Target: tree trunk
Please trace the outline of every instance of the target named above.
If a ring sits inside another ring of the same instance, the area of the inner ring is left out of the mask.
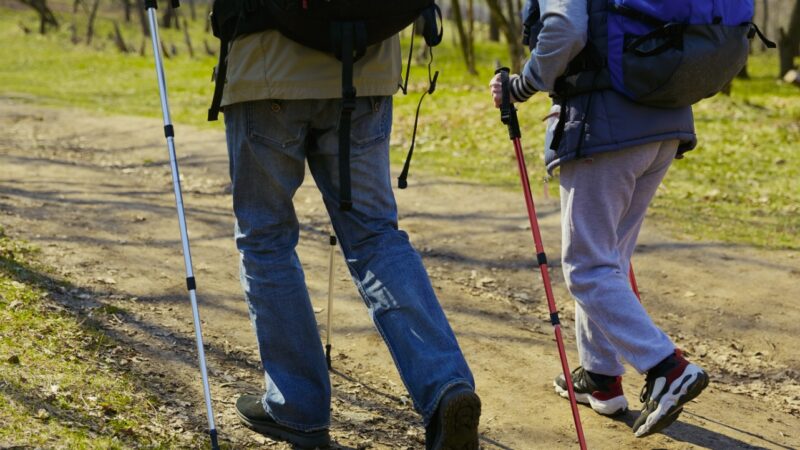
[[[778,45],[779,49],[780,67],[780,77],[782,77],[790,70],[794,69],[794,59],[800,51],[800,0],[796,0],[791,15],[787,30],[780,28],[780,35]]]
[[[196,13],[196,9],[195,0],[188,0],[190,12],[190,17],[193,22],[197,20]]]
[[[144,5],[144,0],[135,0],[137,5],[136,8],[138,12],[140,24],[142,29],[142,32],[145,37],[150,37],[149,26],[147,14]]]
[[[99,7],[100,0],[95,0],[92,7],[88,21],[86,39],[86,44],[90,45],[93,38],[94,30],[94,25]]]
[[[489,27],[489,34],[488,39],[493,42],[498,42],[500,37],[500,32],[498,23],[493,14],[490,14]]]
[[[129,50],[128,46],[125,41],[123,37],[120,29],[118,24],[115,20],[113,23],[115,36],[114,42],[118,50],[123,53],[127,53]]]
[[[451,6],[452,16],[456,26],[458,34],[459,42],[465,64],[469,73],[475,75],[478,73],[475,69],[474,62],[471,57],[470,44],[466,33],[464,27],[459,0],[451,0]]]
[[[177,13],[171,2],[170,1],[164,9],[164,13],[162,17],[162,21],[161,26],[164,28],[172,28],[174,23],[174,28],[179,28],[179,22],[177,18]]]
[[[474,0],[467,0],[467,36],[468,48],[470,52],[470,60],[474,70],[476,62],[474,44]]]
[[[518,73],[521,68],[523,50],[520,32],[514,26],[505,16],[500,5],[499,0],[485,0],[493,17],[497,22],[500,29],[503,33],[508,44],[510,60],[510,65],[513,72]]]
[[[183,22],[183,28],[185,43],[186,43],[189,55],[193,59],[195,55],[190,35],[189,31],[189,27],[186,19],[184,19]]]
[[[40,34],[46,34],[48,27],[56,29],[60,26],[56,18],[46,3],[46,0],[20,0],[22,4],[26,5],[34,9],[39,16],[40,22],[40,28],[39,30]]]
[[[131,14],[133,5],[132,4],[132,0],[121,0],[124,10],[124,15],[125,21],[126,23],[130,23],[131,19]]]

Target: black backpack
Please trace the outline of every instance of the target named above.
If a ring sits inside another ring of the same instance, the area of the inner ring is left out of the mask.
[[[438,45],[442,39],[441,13],[434,0],[397,0],[391,1],[369,0],[213,0],[211,20],[213,34],[221,41],[219,61],[215,71],[215,90],[208,116],[209,121],[217,120],[224,86],[229,44],[237,37],[270,29],[277,29],[285,36],[303,45],[334,55],[342,64],[342,109],[339,125],[339,161],[341,209],[350,210],[352,206],[350,187],[350,169],[349,164],[351,115],[355,108],[356,90],[353,84],[353,64],[365,54],[367,47],[378,43],[392,36],[416,21],[421,16],[424,20],[423,36],[429,48]],[[405,187],[403,178],[400,186]],[[428,92],[434,91],[432,85]]]

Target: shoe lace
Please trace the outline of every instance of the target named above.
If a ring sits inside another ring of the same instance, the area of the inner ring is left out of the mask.
[[[648,375],[640,393],[640,402],[644,404],[649,397],[653,389],[654,383],[650,376]]]
[[[579,366],[571,372],[572,378],[573,386],[577,388],[583,387],[587,385],[587,381],[588,375],[583,367]]]

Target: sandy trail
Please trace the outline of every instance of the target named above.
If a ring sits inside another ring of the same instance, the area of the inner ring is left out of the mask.
[[[180,432],[193,433],[203,428],[205,420],[195,356],[191,315],[185,293],[183,265],[161,121],[127,117],[99,117],[79,111],[43,108],[5,98],[0,103],[0,223],[11,237],[28,240],[42,249],[42,258],[77,286],[73,307],[89,310],[108,303],[121,309],[106,322],[109,331],[148,359],[132,368],[169,399],[168,405],[186,416]],[[681,240],[646,222],[634,262],[646,306],[656,320],[696,362],[709,369],[713,385],[663,434],[636,440],[629,429],[637,412],[613,421],[581,408],[589,448],[716,448],[796,448],[800,446],[800,354],[796,345],[800,316],[800,257],[799,252],[762,250],[728,244]],[[489,449],[576,448],[569,405],[552,392],[551,381],[560,369],[521,194],[453,180],[425,177],[416,172],[409,189],[397,192],[402,225],[422,254],[438,294],[472,368],[484,406],[481,427],[484,446]],[[227,159],[223,132],[177,126],[176,137],[218,425],[222,438],[235,448],[286,447],[259,437],[239,426],[232,409],[237,393],[261,389],[255,344],[240,291],[227,180]],[[332,379],[334,386],[332,434],[340,448],[422,448],[425,436],[394,368],[339,258],[336,268]],[[298,192],[296,204],[301,223],[300,253],[324,337],[327,293],[327,219],[316,187],[309,180]],[[572,364],[576,362],[572,324],[572,308],[559,269],[558,203],[538,198],[537,205]],[[624,384],[631,406],[636,408],[643,378],[630,369]]]

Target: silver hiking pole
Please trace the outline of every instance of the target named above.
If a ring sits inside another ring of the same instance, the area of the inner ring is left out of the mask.
[[[332,229],[329,234],[329,243],[330,247],[329,258],[329,269],[328,292],[327,324],[326,331],[326,360],[329,371],[331,369],[331,349],[332,331],[331,327],[332,321],[333,293],[334,261],[337,239]]]
[[[158,25],[156,13],[157,5],[157,0],[145,0],[144,5],[148,15],[150,33],[152,41],[165,132],[170,160],[170,164],[177,210],[186,272],[186,280],[192,309],[195,334],[207,413],[212,450],[219,450],[217,435],[211,401],[201,327],[196,295],[196,283],[193,273],[192,264],[182,197],[178,167],[174,143],[174,131],[170,116],[167,96],[166,81],[160,49],[160,41],[158,33]],[[171,0],[173,8],[179,7],[179,0]]]

